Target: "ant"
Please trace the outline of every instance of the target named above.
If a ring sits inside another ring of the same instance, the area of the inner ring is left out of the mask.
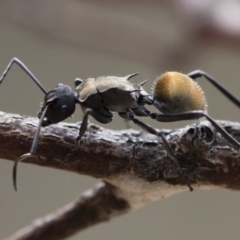
[[[76,93],[69,86],[62,84],[58,84],[56,88],[47,92],[42,85],[26,66],[18,58],[13,58],[8,65],[0,79],[0,84],[2,83],[13,63],[17,64],[36,84],[42,90],[45,95],[44,102],[38,114],[39,122],[33,141],[30,152],[21,156],[15,161],[13,169],[13,178],[14,188],[17,192],[16,172],[18,163],[28,157],[36,155],[38,139],[41,127],[60,122],[69,117],[74,113],[76,104],[80,105],[84,113],[83,119],[76,142],[75,146],[71,152],[67,157],[68,160],[74,155],[80,140],[87,128],[89,114],[99,122],[106,124],[112,121],[113,117],[112,112],[116,112],[123,118],[129,121],[133,121],[137,125],[148,132],[161,137],[165,148],[168,154],[176,164],[181,175],[184,175],[183,171],[178,161],[170,147],[164,135],[159,131],[135,118],[133,116],[149,116],[154,119],[161,122],[168,122],[195,119],[205,116],[221,134],[232,144],[236,147],[240,149],[240,144],[233,138],[211,118],[207,115],[206,110],[207,106],[204,94],[199,86],[192,79],[202,76],[204,76],[232,101],[240,107],[239,100],[235,97],[215,80],[204,72],[198,70],[186,75],[175,72],[169,72],[162,75],[155,83],[153,93],[153,97],[146,93],[142,86],[147,82],[143,82],[135,88],[129,81],[132,77],[137,76],[138,72],[124,77],[106,76],[95,78],[89,78],[85,80],[78,78],[75,81]],[[153,105],[159,110],[163,112],[163,114],[150,113],[145,107],[145,104]],[[186,182],[191,192],[193,189],[185,176]]]

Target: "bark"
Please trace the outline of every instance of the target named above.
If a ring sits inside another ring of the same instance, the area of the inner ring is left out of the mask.
[[[168,156],[159,139],[154,136],[133,130],[115,131],[106,129],[90,124],[86,136],[82,139],[76,154],[70,161],[64,161],[65,156],[70,152],[78,133],[79,124],[72,124],[61,123],[42,128],[37,151],[38,157],[27,158],[24,162],[65,170],[100,178],[104,181],[95,188],[84,193],[75,201],[47,216],[37,220],[32,224],[13,235],[7,240],[46,239],[63,239],[77,232],[93,225],[138,208],[151,201],[155,201],[182,191],[188,191],[185,179],[179,173],[174,163]],[[238,149],[234,149],[208,122],[202,122],[177,130],[163,130],[189,181],[194,188],[203,188],[222,187],[236,190],[240,189],[240,154]],[[12,160],[29,151],[36,128],[39,119],[28,117],[23,117],[19,115],[0,112],[0,158]],[[240,137],[240,124],[225,121],[217,122],[239,141]]]

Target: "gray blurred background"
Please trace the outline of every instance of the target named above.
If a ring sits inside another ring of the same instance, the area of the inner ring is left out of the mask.
[[[149,78],[146,89],[150,93],[152,83],[157,76],[165,71],[174,70],[186,73],[196,69],[204,70],[219,80],[239,96],[240,52],[240,7],[238,2],[232,1],[191,0],[167,1],[104,1],[100,1],[53,0],[49,1],[23,0],[1,0],[0,5],[0,73],[2,73],[12,57],[18,57],[26,64],[47,89],[52,89],[59,83],[64,83],[73,87],[73,80],[77,77],[84,78],[105,75],[114,75],[121,76],[140,71],[140,75],[132,80],[136,83]],[[227,190],[197,191],[189,193],[186,186],[186,192],[149,205],[137,211],[117,218],[108,223],[100,224],[70,238],[71,240],[80,239],[102,240],[111,239],[118,240],[127,239],[202,240],[212,240],[239,239],[240,231],[240,193]],[[13,162],[5,160],[0,160],[0,238],[3,239],[34,220],[51,212],[73,200],[83,191],[94,186],[97,181],[92,178],[62,171],[21,163],[19,167],[19,192],[15,193],[12,186],[11,174]],[[0,110],[25,115],[36,116],[43,94],[21,69],[15,65],[0,88]],[[214,118],[236,121],[240,120],[239,110],[203,79],[198,79],[208,98],[209,114]],[[190,122],[163,124],[145,119],[157,128],[174,128],[188,124]],[[116,115],[113,122],[104,127],[115,129],[121,129],[126,127],[123,121]],[[82,116],[79,106],[74,116],[75,121],[80,121]]]

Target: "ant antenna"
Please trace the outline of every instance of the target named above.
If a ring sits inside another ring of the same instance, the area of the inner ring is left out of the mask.
[[[2,75],[0,79],[0,84],[1,84],[9,71],[13,64],[14,63],[18,65],[27,75],[31,78],[42,91],[46,96],[47,92],[40,82],[38,80],[32,73],[25,65],[26,64],[22,64],[24,63],[22,62],[17,58],[13,58],[8,65]]]
[[[17,166],[19,162],[24,160],[25,159],[30,156],[34,156],[35,155],[37,150],[38,140],[39,135],[43,120],[48,109],[48,105],[47,105],[44,110],[40,119],[34,138],[31,148],[30,153],[25,154],[21,156],[17,159],[15,160],[13,168],[13,183],[15,191],[17,191]],[[14,63],[18,65],[35,83],[41,90],[46,96],[47,94],[47,92],[43,86],[40,82],[34,75],[26,66],[24,63],[17,58],[13,58],[9,63],[6,68],[1,77],[0,78],[0,84],[3,83],[4,80],[9,71]]]

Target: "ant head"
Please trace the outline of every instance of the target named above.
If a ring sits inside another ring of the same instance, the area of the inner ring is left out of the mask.
[[[167,72],[157,78],[153,87],[153,105],[160,111],[167,114],[171,114],[195,110],[201,110],[205,111],[207,109],[207,105],[204,93],[198,84],[186,75],[178,72]]]
[[[43,127],[51,124],[60,122],[71,116],[74,113],[75,109],[75,105],[77,101],[76,93],[74,93],[70,87],[66,85],[60,84],[58,84],[56,88],[48,92],[44,99],[44,101],[43,105],[38,114],[39,119],[40,118],[42,114],[44,109],[47,105],[49,106],[43,121],[42,124]]]

